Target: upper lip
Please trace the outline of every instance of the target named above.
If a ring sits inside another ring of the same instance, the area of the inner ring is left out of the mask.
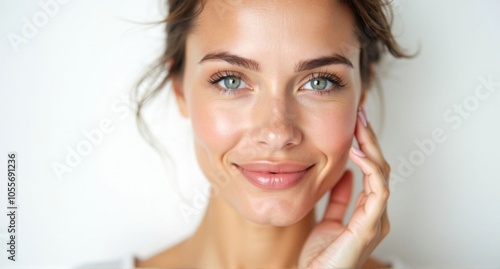
[[[297,162],[283,162],[261,161],[255,161],[253,162],[249,162],[241,164],[236,165],[248,171],[260,172],[275,173],[287,173],[300,172],[306,170],[314,165],[310,165]]]

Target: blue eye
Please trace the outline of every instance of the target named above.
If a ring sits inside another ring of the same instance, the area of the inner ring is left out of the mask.
[[[325,78],[314,78],[310,80],[305,84],[304,89],[312,90],[317,91],[323,91],[323,90],[331,88],[333,85],[333,84],[329,79]],[[310,85],[308,88],[307,85]]]
[[[213,85],[216,85],[219,90],[219,92],[228,95],[233,95],[242,90],[251,88],[246,84],[243,78],[245,76],[237,72],[229,71],[219,71],[211,76],[208,82]]]
[[[317,94],[330,94],[342,89],[347,85],[341,78],[336,75],[331,74],[326,72],[320,72],[322,73],[313,74],[309,77],[308,81],[301,87],[301,89],[311,91]]]
[[[238,89],[243,83],[244,88],[245,87],[248,86],[243,81],[241,78],[234,76],[228,76],[223,78],[217,83],[221,86],[227,89],[232,90]]]

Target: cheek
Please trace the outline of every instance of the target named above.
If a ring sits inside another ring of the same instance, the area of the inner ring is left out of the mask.
[[[320,174],[317,178],[315,183],[317,194],[317,200],[336,184],[343,172],[347,163],[349,150],[353,139],[356,120],[356,109],[353,103],[340,109],[338,107],[330,109],[325,109],[315,117],[315,123],[311,127],[311,138],[316,148],[323,157],[321,162],[323,163]]]
[[[225,113],[208,101],[203,96],[198,98],[195,97],[190,99],[190,114],[193,131],[194,141],[194,147],[198,164],[202,171],[213,188],[218,190],[227,189],[228,179],[224,163],[225,153],[238,141],[235,137],[235,132],[238,128],[238,121],[230,114]]]
[[[243,123],[238,115],[234,113],[229,113],[222,107],[215,105],[203,98],[195,98],[192,99],[191,113],[191,117],[195,140],[198,145],[202,147],[211,158],[222,158],[222,155],[234,146],[238,141],[238,130],[240,130]]]
[[[354,106],[338,109],[334,109],[324,110],[317,114],[316,113],[315,122],[312,129],[314,142],[319,149],[323,150],[328,157],[338,158],[342,153],[348,150],[352,142],[356,120],[356,111]]]

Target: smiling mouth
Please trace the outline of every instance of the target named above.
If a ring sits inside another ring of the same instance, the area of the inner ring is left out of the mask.
[[[299,184],[303,180],[310,169],[313,165],[301,170],[294,168],[292,169],[291,166],[278,166],[272,169],[276,171],[257,171],[246,169],[238,165],[236,165],[244,177],[253,185],[261,189],[268,190],[283,190],[291,188]],[[275,170],[281,170],[291,170],[293,171],[288,171],[278,172]],[[248,168],[253,166],[247,166]]]

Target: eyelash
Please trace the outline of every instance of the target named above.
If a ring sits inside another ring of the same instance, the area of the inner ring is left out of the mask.
[[[314,93],[319,95],[330,94],[334,92],[342,89],[346,87],[348,85],[338,76],[330,73],[324,72],[317,72],[319,73],[314,73],[309,76],[306,81],[306,83],[308,83],[312,80],[317,79],[326,79],[333,83],[334,84],[334,88],[320,91],[313,91]]]
[[[222,88],[216,85],[218,83],[224,79],[228,77],[234,77],[239,79],[245,82],[245,78],[241,73],[232,71],[218,71],[218,72],[214,74],[209,78],[208,82],[213,85],[219,89],[219,93],[222,94],[230,96],[236,95],[239,91],[244,89],[235,89],[231,90]]]
[[[313,90],[314,94],[321,95],[330,94],[335,91],[343,89],[347,84],[338,76],[330,73],[324,72],[312,73],[307,79],[306,84],[312,80],[317,79],[326,79],[334,84],[334,89],[323,90],[319,91],[314,91]],[[244,77],[241,73],[232,71],[219,71],[212,75],[208,80],[209,83],[215,86],[219,89],[219,93],[227,95],[232,96],[238,93],[239,91],[245,88],[239,89],[235,89],[231,90],[218,87],[216,84],[228,77],[234,77],[239,79],[245,81]]]

